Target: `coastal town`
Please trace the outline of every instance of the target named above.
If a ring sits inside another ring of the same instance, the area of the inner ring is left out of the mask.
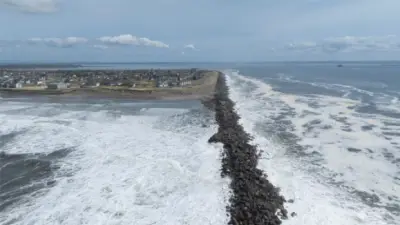
[[[84,70],[78,69],[74,70],[52,69],[30,69],[0,68],[0,88],[5,89],[27,89],[31,90],[38,89],[71,89],[104,87],[107,88],[118,87],[131,89],[158,88],[187,87],[191,85],[203,77],[204,72],[195,68],[189,69],[166,70],[166,69],[131,70]]]

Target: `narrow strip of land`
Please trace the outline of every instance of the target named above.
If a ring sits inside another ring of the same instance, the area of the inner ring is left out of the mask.
[[[191,85],[180,87],[158,87],[136,88],[105,87],[95,88],[85,88],[77,89],[71,92],[65,94],[72,95],[80,95],[104,97],[108,96],[119,97],[131,98],[136,99],[164,99],[171,100],[194,99],[200,99],[208,97],[214,95],[214,93],[218,76],[218,72],[214,71],[208,71],[210,72],[205,72],[201,79],[194,81],[192,81]]]
[[[195,99],[202,99],[213,95],[218,77],[218,72],[207,70],[186,69],[168,70],[87,70],[80,71],[66,70],[60,70],[54,71],[48,70],[40,71],[18,70],[13,69],[0,71],[0,93],[8,95],[46,95],[61,96],[104,97],[138,99],[165,99],[172,100]]]
[[[220,74],[218,78],[216,91],[214,99],[209,101],[207,106],[213,105],[216,115],[216,120],[219,126],[218,132],[209,139],[209,142],[219,142],[223,144],[222,172],[222,176],[229,176],[232,180],[230,185],[232,190],[232,195],[230,200],[230,204],[227,208],[230,215],[230,219],[229,224],[240,225],[276,225],[282,223],[277,213],[281,214],[281,218],[287,218],[287,212],[284,207],[285,199],[279,193],[278,188],[274,187],[267,179],[267,176],[257,166],[259,157],[259,153],[254,145],[249,144],[251,137],[247,134],[239,123],[239,117],[235,111],[234,104],[228,97],[228,88],[226,84],[224,75]]]

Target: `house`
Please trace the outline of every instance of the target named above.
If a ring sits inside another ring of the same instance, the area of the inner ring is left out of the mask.
[[[185,79],[181,79],[179,83],[180,86],[186,86],[191,85],[192,81],[187,77]]]
[[[35,84],[38,86],[46,88],[47,87],[45,82],[43,81],[39,81]]]
[[[67,89],[69,85],[68,84],[68,83],[61,82],[57,84],[57,89]]]
[[[23,88],[23,83],[19,82],[17,83],[16,83],[15,87],[18,88]]]
[[[57,84],[51,83],[49,84],[47,84],[47,89],[55,89],[53,90],[57,89],[58,89],[58,88]]]
[[[186,86],[191,85],[191,81],[189,80],[185,80],[180,82],[180,86]]]
[[[16,85],[10,82],[8,83],[6,83],[5,86],[7,88],[14,88],[15,86]]]
[[[169,85],[167,81],[157,80],[156,85],[156,87],[162,88],[170,86]]]
[[[66,83],[59,82],[61,83],[53,83],[47,84],[47,89],[66,89],[68,88],[68,84]]]

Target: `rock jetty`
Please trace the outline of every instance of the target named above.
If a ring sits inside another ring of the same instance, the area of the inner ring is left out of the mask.
[[[256,147],[250,144],[251,136],[245,132],[243,128],[239,123],[240,116],[234,111],[234,103],[230,100],[228,95],[229,91],[225,79],[225,75],[220,72],[217,83],[215,95],[213,99],[209,99],[205,105],[209,108],[215,110],[216,120],[219,126],[218,132],[209,139],[209,143],[214,143],[219,142],[223,144],[222,162],[222,170],[221,174],[223,177],[228,176],[232,179],[230,186],[232,191],[230,199],[230,204],[227,208],[227,213],[231,216],[228,224],[237,225],[274,225],[281,224],[281,219],[287,219],[287,212],[284,207],[285,199],[279,193],[279,189],[275,187],[267,180],[267,176],[257,166],[258,161],[260,154]]]

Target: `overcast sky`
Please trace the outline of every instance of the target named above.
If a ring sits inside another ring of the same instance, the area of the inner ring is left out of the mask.
[[[281,60],[371,60],[400,59],[400,0],[218,0],[56,0],[0,0],[0,60],[105,61],[258,61]]]

